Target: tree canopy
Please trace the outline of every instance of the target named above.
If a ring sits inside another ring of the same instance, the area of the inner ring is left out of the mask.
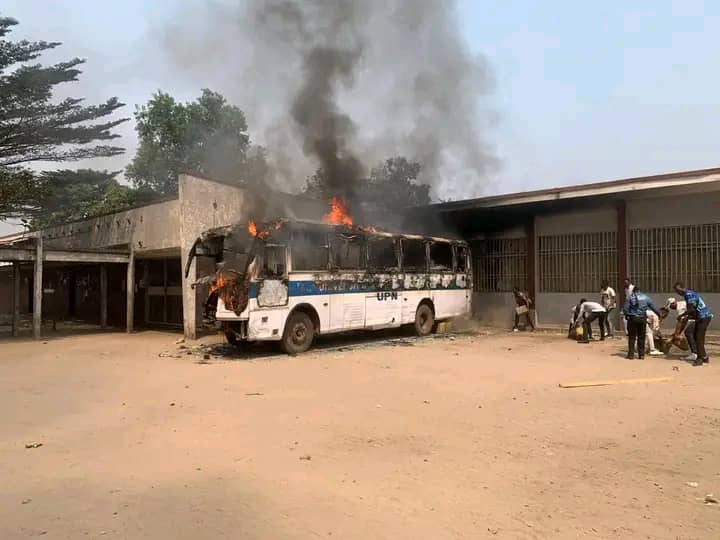
[[[359,203],[373,206],[378,209],[399,210],[407,207],[428,204],[430,200],[430,187],[425,184],[419,183],[417,179],[422,168],[420,163],[408,160],[404,157],[399,156],[390,158],[372,168],[369,178],[357,181],[357,185],[353,187],[352,192]],[[312,197],[325,200],[338,194],[332,192],[323,169],[318,169],[312,176],[307,179],[303,193]]]
[[[89,158],[106,157],[123,153],[123,148],[108,143],[119,136],[112,130],[127,118],[112,120],[107,118],[123,105],[115,96],[98,105],[85,105],[82,98],[67,98],[56,102],[52,98],[56,85],[77,80],[81,72],[78,68],[85,61],[78,58],[48,66],[32,62],[46,51],[58,47],[61,43],[55,42],[21,40],[15,42],[3,39],[18,22],[12,18],[0,17],[0,181],[0,219],[24,216],[39,209],[41,183],[28,168],[28,164],[40,162],[66,162]]]
[[[60,170],[41,173],[38,178],[39,195],[38,201],[43,211],[34,215],[31,223],[33,227],[41,227],[83,219],[120,210],[145,201],[141,192],[119,183],[116,179],[117,172],[100,171],[88,169]]]
[[[195,171],[216,178],[248,186],[264,183],[267,175],[267,167],[264,150],[258,147],[251,147],[244,113],[237,107],[228,103],[221,94],[205,89],[197,100],[189,103],[180,103],[167,93],[157,92],[146,105],[137,109],[135,115],[139,144],[136,155],[126,170],[126,174],[138,188],[147,188],[164,195],[176,193],[178,174],[186,170]]]

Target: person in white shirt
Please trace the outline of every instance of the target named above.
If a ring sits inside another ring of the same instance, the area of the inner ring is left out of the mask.
[[[606,310],[599,302],[588,301],[584,298],[580,300],[579,312],[575,324],[576,328],[582,324],[583,328],[583,343],[589,343],[592,334],[591,325],[593,321],[598,320],[600,329],[600,340],[605,340],[605,326]]]
[[[648,309],[646,312],[647,318],[646,330],[645,349],[650,356],[662,356],[664,353],[655,348],[655,336],[660,336],[660,318],[653,311]]]
[[[613,337],[611,314],[617,305],[617,296],[615,291],[609,284],[608,279],[602,281],[601,286],[601,304],[606,310],[605,324],[606,330],[606,335],[609,337]]]
[[[626,277],[623,282],[624,288],[624,297],[626,300],[633,291],[635,287],[630,278]],[[624,332],[627,337],[628,334],[627,323],[627,319],[624,313],[621,313],[621,319],[623,327]]]

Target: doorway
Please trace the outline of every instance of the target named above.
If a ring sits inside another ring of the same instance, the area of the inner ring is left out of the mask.
[[[145,297],[145,321],[152,325],[179,326],[183,325],[182,288],[182,275],[181,262],[179,258],[166,258],[162,259],[149,259],[144,261],[144,280],[147,285]]]

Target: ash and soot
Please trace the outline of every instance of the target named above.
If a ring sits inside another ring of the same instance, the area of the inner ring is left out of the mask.
[[[186,4],[164,35],[174,65],[194,80],[218,89],[243,108],[256,131],[254,138],[266,146],[275,186],[281,189],[297,190],[317,168],[323,168],[329,188],[352,210],[358,179],[365,178],[370,167],[393,155],[402,155],[423,165],[420,181],[429,184],[435,197],[452,198],[482,194],[487,187],[487,176],[498,164],[486,137],[497,119],[486,101],[493,88],[493,73],[484,57],[471,53],[462,38],[455,1],[427,0],[251,0],[237,3],[211,2],[191,10]]]

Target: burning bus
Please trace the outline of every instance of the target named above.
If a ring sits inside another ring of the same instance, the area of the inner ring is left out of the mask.
[[[471,260],[467,242],[455,239],[376,231],[373,227],[356,227],[340,201],[332,200],[330,213],[321,221],[280,219],[269,222],[236,225],[209,230],[198,239],[190,253],[187,268],[192,257],[199,255],[215,257],[217,269],[205,307],[206,318],[221,325],[229,342],[237,346],[244,341],[279,341],[283,350],[291,354],[307,351],[317,335],[361,329],[378,329],[413,325],[418,336],[425,336],[432,332],[438,321],[468,314],[471,308]]]

